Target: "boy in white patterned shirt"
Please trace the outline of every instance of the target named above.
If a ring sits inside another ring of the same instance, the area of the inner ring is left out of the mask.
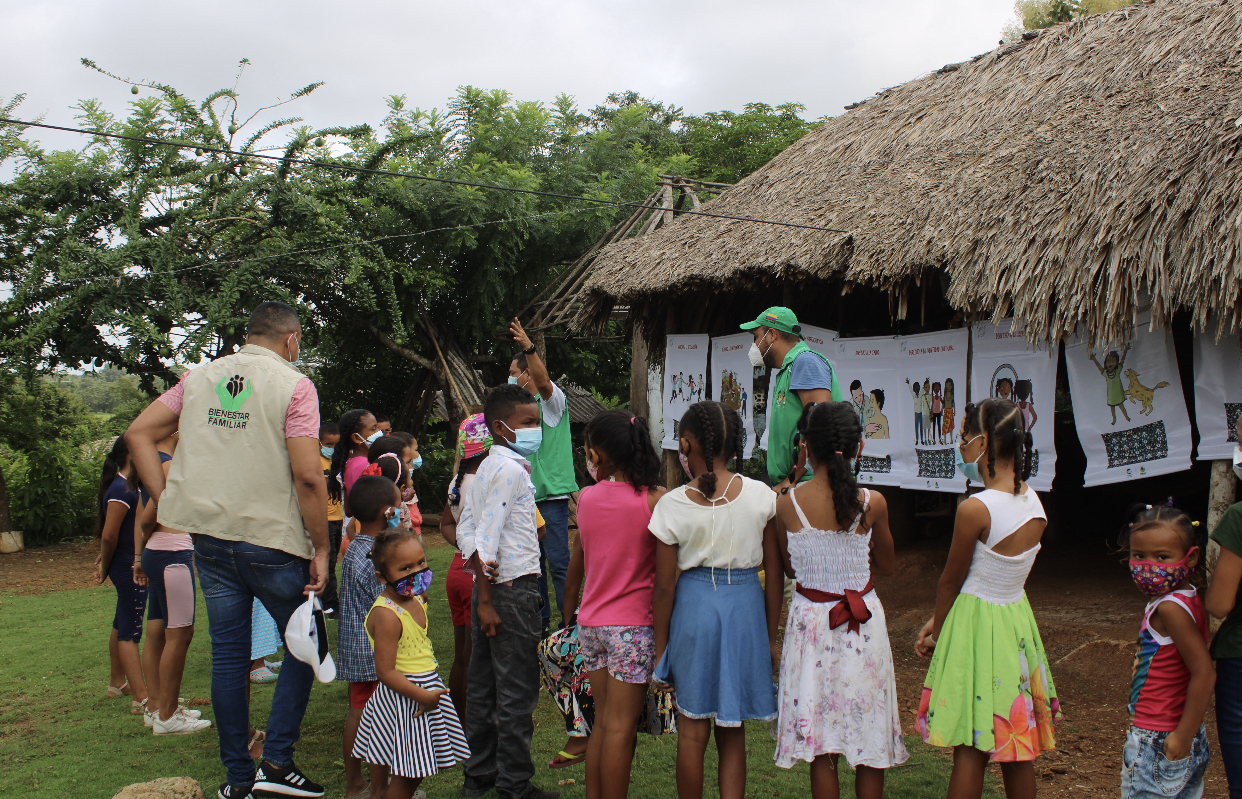
[[[530,783],[535,771],[530,751],[539,687],[537,648],[541,633],[543,600],[538,589],[540,549],[536,521],[535,491],[527,459],[537,451],[542,438],[539,410],[530,392],[509,383],[491,391],[484,404],[484,419],[495,442],[477,472],[457,527],[458,546],[476,575],[484,574],[483,564],[495,564],[493,580],[475,579],[472,601],[472,654],[467,679],[466,736],[472,756],[465,763],[464,797],[481,797],[493,788],[505,799],[551,799],[559,794],[544,792]]]

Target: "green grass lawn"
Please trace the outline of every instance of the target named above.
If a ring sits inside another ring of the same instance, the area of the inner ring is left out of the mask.
[[[129,715],[129,699],[104,699],[109,670],[106,645],[116,593],[107,586],[35,596],[0,595],[0,636],[4,653],[0,666],[0,797],[112,797],[122,786],[162,777],[189,776],[199,781],[210,799],[224,776],[214,730],[191,736],[154,737],[139,717]],[[329,798],[344,796],[341,738],[347,703],[346,684],[315,684],[295,758],[309,776],[327,785]],[[570,799],[584,796],[582,764],[554,771],[545,765],[564,744],[563,720],[548,696],[541,693],[533,749],[537,784]],[[748,726],[749,768],[747,797],[810,795],[807,765],[787,771],[774,767],[769,725],[756,723]],[[885,794],[891,797],[944,796],[950,767],[947,754],[907,736],[912,759],[904,766],[890,771]],[[631,797],[675,797],[675,736],[656,738],[640,734],[634,765]],[[445,679],[453,657],[453,635],[442,587],[452,550],[442,546],[429,549],[429,560],[437,575],[429,614],[431,633]],[[184,697],[210,696],[210,642],[200,593],[196,633],[182,690]],[[422,783],[429,797],[458,797],[462,779],[460,767]],[[255,686],[251,723],[261,729],[271,702],[272,686]],[[708,754],[707,796],[716,795],[714,747]],[[852,796],[852,775],[843,767],[843,795]],[[210,707],[203,707],[205,719],[214,717]],[[562,780],[574,780],[577,784],[557,786]]]

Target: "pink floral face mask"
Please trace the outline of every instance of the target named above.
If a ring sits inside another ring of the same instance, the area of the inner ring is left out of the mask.
[[[1133,579],[1143,593],[1151,597],[1159,597],[1181,587],[1187,580],[1192,569],[1185,564],[1192,554],[1198,551],[1198,547],[1192,547],[1180,561],[1173,563],[1168,563],[1146,560],[1129,560]]]

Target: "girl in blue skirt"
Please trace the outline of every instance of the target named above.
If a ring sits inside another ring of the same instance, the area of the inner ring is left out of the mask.
[[[783,593],[782,570],[774,523],[777,495],[766,485],[728,470],[729,461],[742,459],[744,436],[740,418],[733,409],[721,403],[708,401],[690,406],[679,425],[679,456],[690,483],[665,494],[655,505],[649,528],[658,541],[653,605],[657,664],[653,681],[675,688],[678,711],[677,787],[680,799],[698,799],[702,796],[704,755],[714,724],[719,760],[719,788],[722,799],[741,798],[745,792],[746,762],[744,722],[749,719],[770,721],[778,716],[773,673],[779,663],[776,636]],[[757,572],[761,563],[768,577],[764,591]]]

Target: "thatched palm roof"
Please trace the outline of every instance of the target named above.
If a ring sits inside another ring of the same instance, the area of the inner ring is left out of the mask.
[[[1026,320],[1031,335],[1057,337],[1083,324],[1092,337],[1112,337],[1150,300],[1157,325],[1166,325],[1175,309],[1190,308],[1199,321],[1214,313],[1227,331],[1241,323],[1242,160],[1236,160],[1242,135],[1242,2],[1234,0],[1163,0],[1071,22],[885,91],[809,134],[703,209],[723,214],[788,221],[851,231],[846,235],[687,215],[648,237],[616,243],[604,250],[585,289],[587,325],[615,303],[638,305],[671,295],[809,278],[831,279],[903,293],[936,268],[952,276],[947,298],[957,308],[999,317],[1010,314]]]

